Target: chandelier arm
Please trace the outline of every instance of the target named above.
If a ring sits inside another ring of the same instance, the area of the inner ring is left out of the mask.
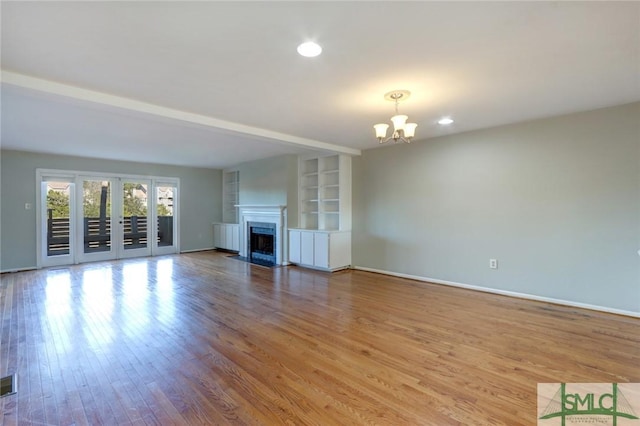
[[[384,144],[388,142],[393,139],[393,136],[390,136],[386,138],[379,138],[379,142],[380,144]]]

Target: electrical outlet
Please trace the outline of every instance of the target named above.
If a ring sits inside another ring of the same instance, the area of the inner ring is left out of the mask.
[[[497,269],[498,267],[498,263],[497,259],[490,259],[489,263],[489,267],[492,269]]]

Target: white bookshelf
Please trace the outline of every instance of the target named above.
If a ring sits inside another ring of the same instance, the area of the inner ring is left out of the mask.
[[[332,155],[320,157],[305,157],[299,159],[299,228],[289,229],[289,262],[303,266],[331,271],[349,267],[351,260],[351,157],[344,155]]]
[[[223,223],[232,223],[237,224],[239,221],[238,208],[236,207],[239,203],[239,171],[235,170],[223,172]]]
[[[299,195],[300,205],[299,209],[300,217],[299,223],[301,229],[332,230],[351,230],[351,157],[343,155],[333,155],[324,157],[308,158],[301,158],[299,166]]]
[[[320,181],[318,168],[319,162],[319,158],[310,158],[308,159],[301,159],[299,165],[299,196],[300,204],[299,209],[300,215],[300,219],[299,223],[302,228],[310,229],[314,229],[318,228],[319,222],[319,181]]]

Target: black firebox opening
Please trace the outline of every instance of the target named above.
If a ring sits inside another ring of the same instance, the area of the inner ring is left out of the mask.
[[[271,223],[253,222],[248,222],[248,260],[253,263],[268,266],[273,266],[276,262],[276,225]]]

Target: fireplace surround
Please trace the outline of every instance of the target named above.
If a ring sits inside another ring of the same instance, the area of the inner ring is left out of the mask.
[[[239,256],[247,258],[250,262],[251,250],[251,231],[250,226],[253,227],[254,222],[268,226],[259,226],[256,228],[269,228],[274,236],[273,248],[274,256],[273,265],[282,265],[286,264],[287,240],[284,236],[287,228],[287,221],[286,206],[282,205],[237,205],[239,210],[240,234],[240,245]],[[268,243],[269,237],[263,234],[256,236],[258,244],[263,244]],[[262,253],[258,253],[253,259],[260,258]],[[265,251],[263,246],[261,251]],[[264,229],[258,232],[266,231]]]

